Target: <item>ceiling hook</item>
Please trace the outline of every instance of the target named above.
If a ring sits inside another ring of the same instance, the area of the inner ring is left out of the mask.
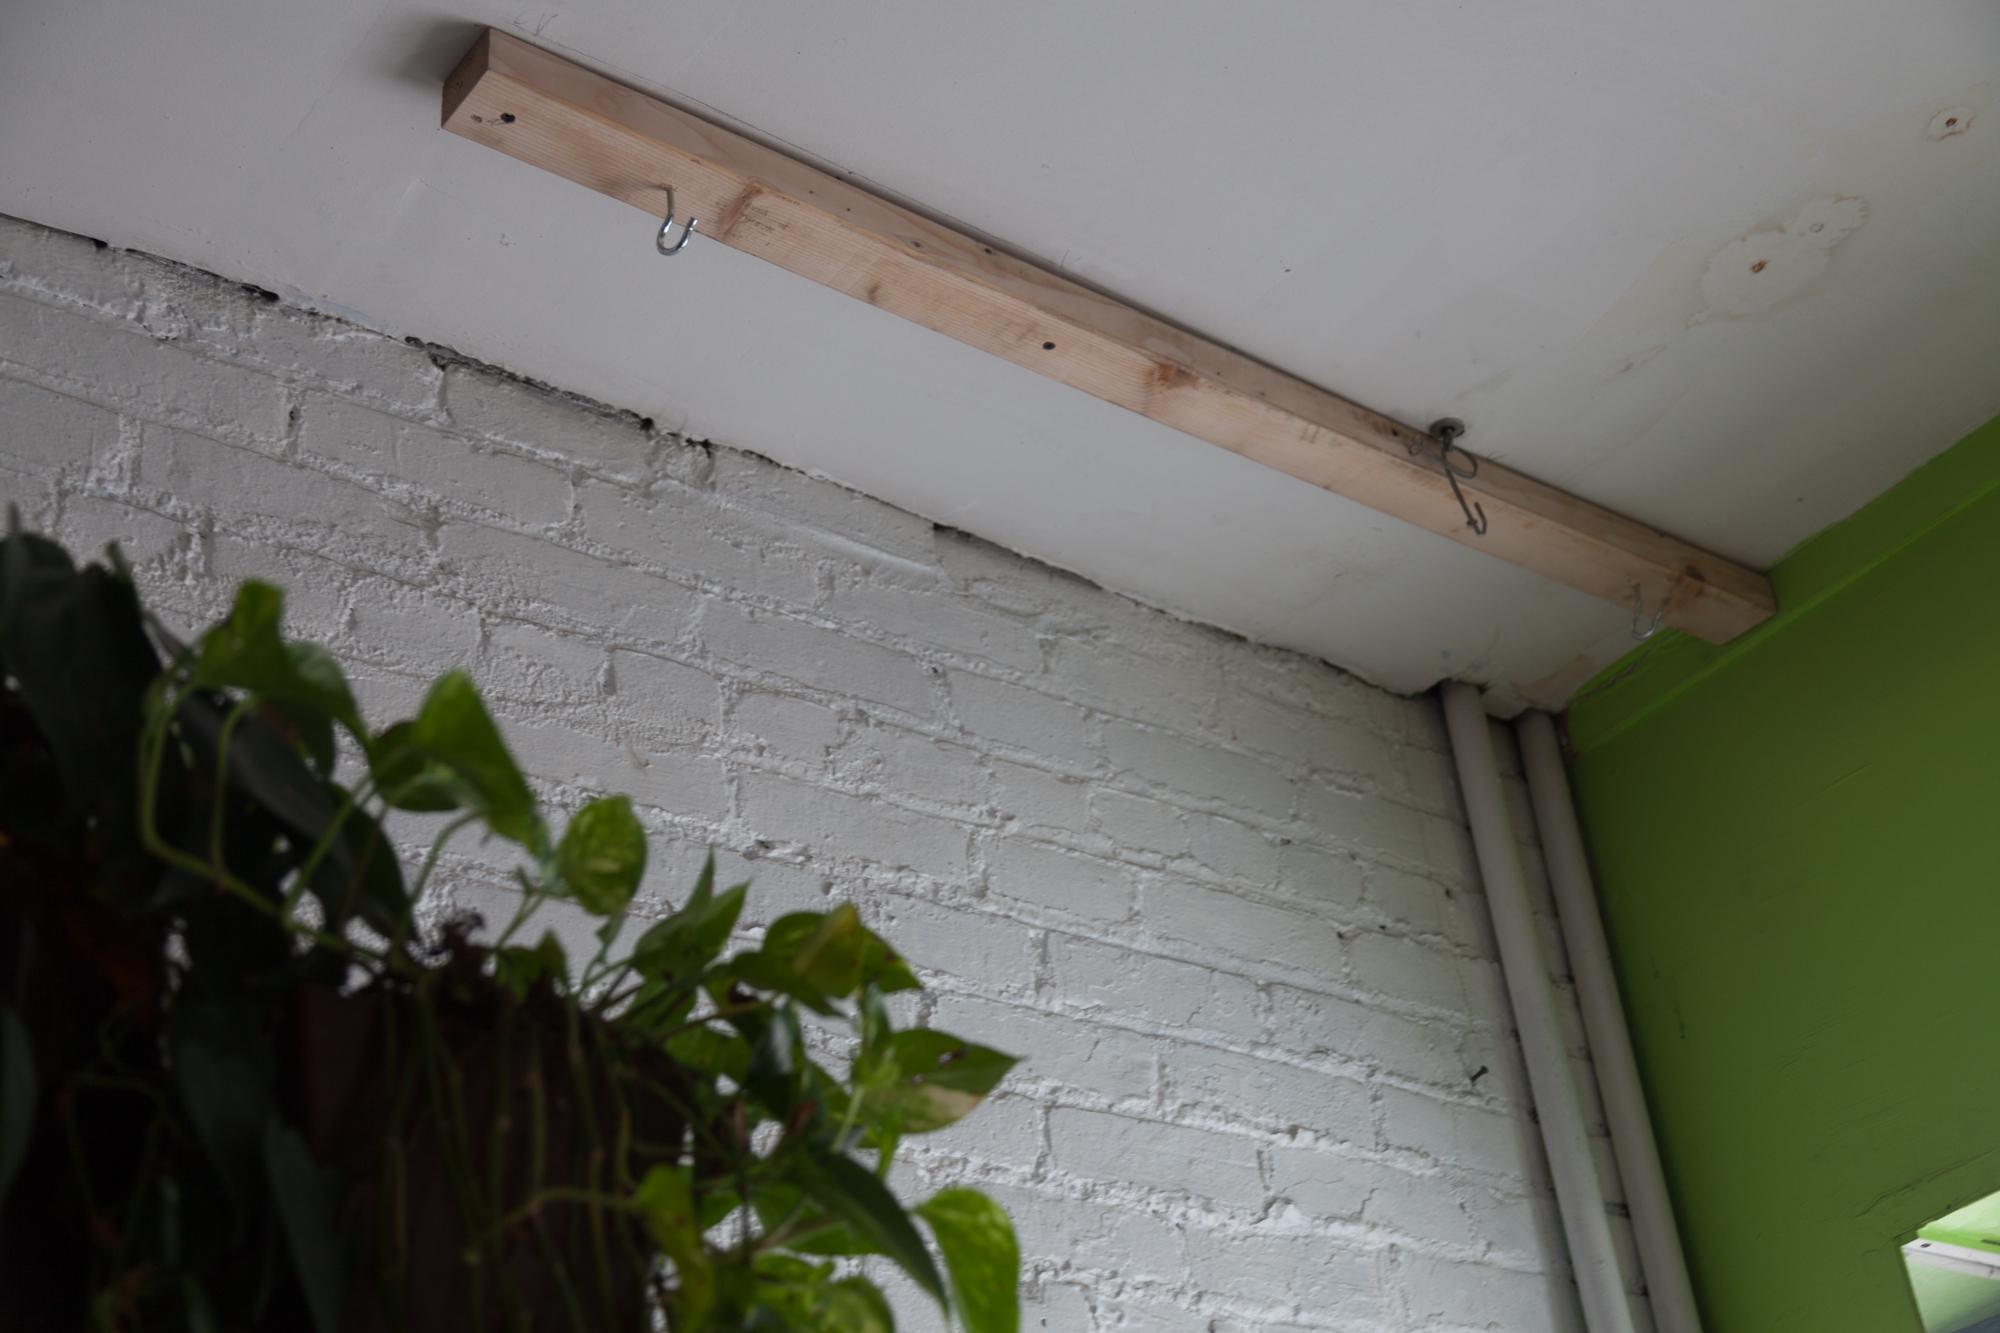
[[[1482,506],[1475,502],[1468,502],[1459,484],[1460,479],[1470,479],[1478,475],[1479,459],[1454,443],[1466,430],[1464,423],[1457,418],[1444,418],[1433,423],[1428,436],[1408,442],[1407,447],[1411,455],[1427,457],[1440,465],[1464,514],[1467,526],[1477,535],[1484,536],[1489,526]],[[1463,469],[1453,463],[1452,453],[1455,448],[1464,461]],[[1424,439],[1435,438],[1438,446],[1435,452],[1426,447]]]
[[[684,227],[678,240],[671,247],[667,243],[668,232],[674,221],[675,207],[673,188],[665,187],[667,199],[666,214],[656,238],[656,248],[660,254],[671,257],[680,253],[694,233],[698,224],[698,219],[690,218]]]
[[[1643,611],[1643,595],[1639,584],[1633,583],[1634,602],[1631,623],[1631,632],[1634,640],[1643,641],[1651,638],[1661,627],[1661,622],[1665,607],[1664,601],[1644,629],[1640,628]]]

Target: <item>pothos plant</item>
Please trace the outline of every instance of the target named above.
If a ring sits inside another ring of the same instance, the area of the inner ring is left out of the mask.
[[[886,1183],[901,1140],[947,1126],[976,1108],[1015,1061],[939,1031],[895,1026],[888,997],[919,988],[911,969],[850,907],[780,917],[754,946],[731,951],[746,886],[717,890],[712,861],[675,912],[644,924],[629,915],[648,858],[644,832],[625,796],[590,801],[556,835],[466,674],[444,675],[412,718],[371,730],[332,656],[281,634],[282,593],[246,582],[226,620],[184,645],[145,613],[118,555],[85,568],[14,522],[0,550],[0,1302],[4,1328],[121,1331],[629,1330],[890,1333],[894,1315],[861,1255],[898,1268],[969,1333],[1015,1333],[1018,1253],[1007,1215],[982,1193],[950,1187],[907,1209]],[[465,918],[423,931],[414,911],[450,839],[476,830],[517,849],[518,911],[489,936]],[[596,917],[595,950],[575,960],[535,918],[557,902]],[[420,865],[406,876],[385,824],[420,815],[443,821]],[[814,1055],[832,1045],[848,1052],[837,1070]],[[812,1024],[847,1035],[808,1041]]]

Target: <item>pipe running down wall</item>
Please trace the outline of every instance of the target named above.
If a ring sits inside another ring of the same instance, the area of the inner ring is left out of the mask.
[[[1454,681],[1441,688],[1454,756],[1586,1322],[1590,1333],[1634,1333],[1638,1328],[1606,1206],[1614,1197],[1590,1149],[1590,1092],[1564,1046],[1560,994],[1538,930],[1479,690]],[[1700,1326],[1647,1114],[1551,718],[1531,711],[1518,725],[1538,831],[1547,858],[1591,1054],[1637,1243],[1654,1325],[1662,1333],[1700,1333]]]
[[[1515,724],[1541,844],[1557,906],[1590,1051],[1656,1327],[1660,1333],[1700,1333],[1700,1321],[1644,1095],[1554,725],[1549,713],[1530,709]]]

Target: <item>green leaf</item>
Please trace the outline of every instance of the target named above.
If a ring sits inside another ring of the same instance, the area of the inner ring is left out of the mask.
[[[760,951],[773,958],[793,962],[802,949],[818,935],[827,917],[824,913],[798,912],[780,917],[767,928]]]
[[[629,964],[638,975],[670,985],[694,979],[727,943],[741,910],[748,885],[738,885],[717,896],[713,891],[713,859],[711,855],[691,897],[682,909],[645,931],[633,946]]]
[[[282,1225],[316,1333],[340,1333],[348,1275],[336,1224],[338,1173],[319,1169],[298,1133],[273,1115],[266,1122],[263,1135],[263,1160],[279,1220]]]
[[[972,1112],[1018,1061],[1013,1057],[932,1029],[912,1029],[890,1036],[880,1057],[857,1068],[856,1081],[863,1087],[864,1105],[874,1115],[898,1117],[903,1132],[925,1133],[946,1127]]]
[[[810,1264],[786,1254],[765,1254],[755,1264],[756,1300],[744,1329],[748,1333],[891,1333],[895,1323],[885,1298],[873,1284],[858,1276],[832,1282],[833,1264]]]
[[[698,999],[698,993],[692,985],[677,985],[654,981],[643,983],[618,1016],[618,1024],[636,1038],[643,1039],[679,1029],[692,1012]]]
[[[913,1210],[928,1223],[944,1257],[950,1280],[953,1305],[964,1333],[1018,1333],[1019,1250],[1015,1234],[1006,1212],[990,1198],[972,1189],[954,1188],[942,1191]]]
[[[441,677],[432,687],[416,719],[392,726],[370,743],[371,772],[386,801],[400,809],[421,810],[469,809],[481,815],[493,832],[521,844],[538,856],[546,852],[546,833],[535,800],[467,673],[455,670]]]
[[[895,1261],[916,1283],[945,1305],[945,1288],[928,1251],[903,1208],[871,1171],[844,1155],[810,1150],[794,1162],[791,1174],[815,1201],[850,1224],[858,1235]]]
[[[860,986],[862,964],[872,936],[862,924],[858,913],[851,904],[843,904],[823,917],[815,933],[800,947],[792,962],[806,982],[831,996],[844,997],[851,995]]]
[[[772,992],[792,998],[821,1014],[832,1015],[838,1012],[832,999],[801,976],[787,959],[761,951],[736,957],[726,965],[725,972],[754,989]]]
[[[737,1209],[741,1201],[735,1190],[724,1187],[712,1187],[698,1198],[701,1230],[705,1233],[711,1230]]]
[[[634,895],[644,872],[647,857],[646,836],[626,796],[620,795],[590,801],[571,820],[555,853],[557,868],[578,904],[593,915],[608,917],[623,911]]]
[[[793,1238],[784,1242],[784,1248],[794,1253],[830,1257],[848,1257],[880,1253],[879,1247],[857,1235],[854,1228],[819,1206],[807,1206],[793,1220]],[[800,1190],[791,1186],[767,1187],[766,1193],[795,1200]],[[777,1212],[780,1218],[790,1211],[788,1207]],[[760,1204],[760,1219],[765,1211]],[[766,1218],[767,1228],[772,1222]]]
[[[844,904],[829,913],[794,913],[781,918],[770,927],[758,955],[771,961],[763,965],[772,976],[794,975],[801,988],[828,997],[845,999],[867,984],[886,992],[918,988],[920,984],[894,949],[864,926],[853,905]]]
[[[895,1333],[895,1323],[893,1313],[884,1295],[872,1282],[857,1275],[827,1285],[823,1302],[823,1326],[835,1333]]]
[[[633,1198],[656,1244],[674,1263],[679,1281],[673,1326],[682,1329],[699,1329],[715,1296],[713,1266],[704,1244],[703,1231],[687,1178],[679,1167],[656,1165],[646,1174]]]
[[[864,985],[871,985],[885,993],[921,989],[922,984],[899,954],[882,938],[871,931],[864,951],[861,970],[861,980]]]
[[[750,1055],[749,1045],[740,1035],[719,1032],[703,1024],[678,1033],[666,1043],[667,1050],[679,1063],[706,1074],[726,1076],[740,1085],[746,1076]]]
[[[0,1008],[0,1204],[5,1201],[14,1178],[26,1156],[34,1135],[39,1091],[31,1039],[23,1020],[12,1007]]]
[[[201,637],[190,685],[194,689],[237,688],[316,712],[345,726],[359,741],[367,740],[351,691],[335,659],[314,644],[284,642],[281,632],[284,593],[276,587],[253,580],[241,584],[230,615]]]
[[[761,949],[730,961],[730,972],[753,988],[786,994],[822,1014],[839,1013],[833,1001],[850,995],[860,986],[863,961],[874,938],[861,924],[858,915],[849,904],[828,913],[793,913],[780,918],[768,928]]]
[[[368,743],[371,778],[390,807],[417,812],[439,812],[460,809],[463,789],[456,772],[427,752],[416,740],[416,721],[406,720],[392,724]]]

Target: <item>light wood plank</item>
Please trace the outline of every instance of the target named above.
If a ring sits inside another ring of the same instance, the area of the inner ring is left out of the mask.
[[[1773,594],[1765,577],[1486,459],[1462,486],[1486,513],[1486,535],[1471,532],[1435,460],[1411,454],[1411,444],[1437,445],[1427,435],[922,217],[736,134],[498,31],[488,30],[446,80],[443,125],[455,133],[661,217],[670,185],[682,218],[699,217],[699,237],[723,243],[1127,409],[1625,608],[1640,594],[1648,614],[1664,605],[1664,622],[1713,642],[1725,642],[1775,613]]]

